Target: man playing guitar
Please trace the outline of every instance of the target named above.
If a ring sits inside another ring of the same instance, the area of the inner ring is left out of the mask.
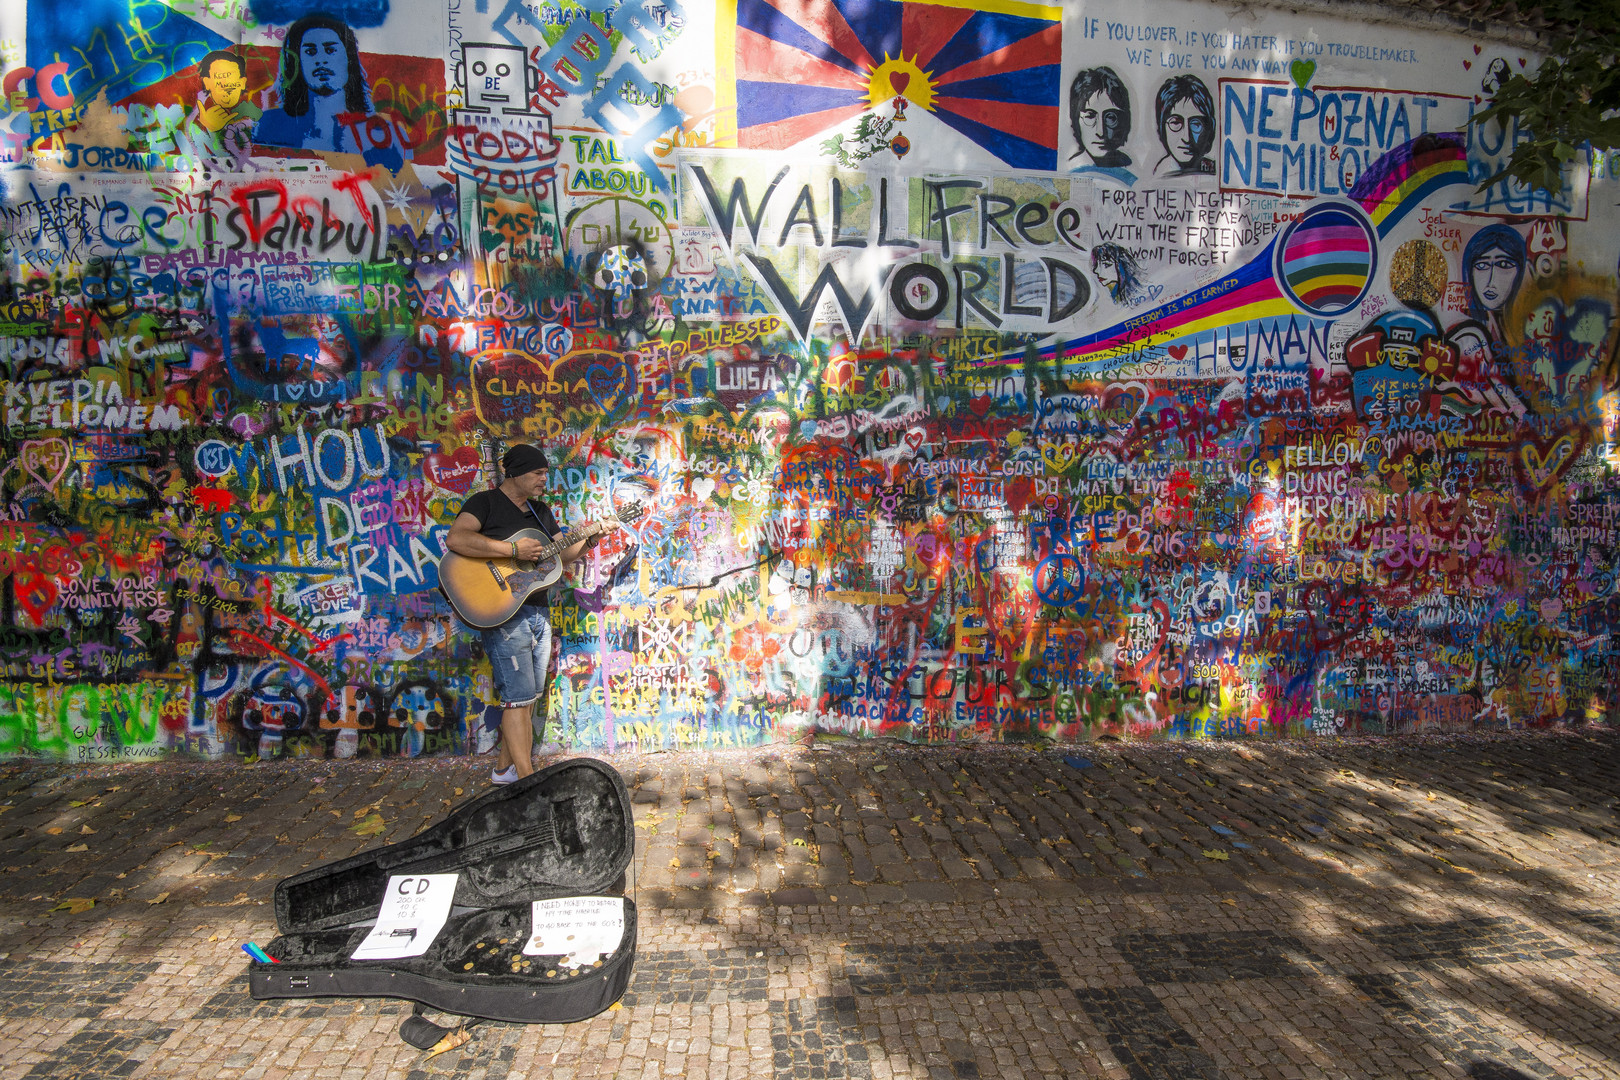
[[[532,774],[532,711],[543,690],[549,664],[551,633],[547,592],[539,589],[505,623],[482,631],[483,646],[492,666],[495,690],[502,705],[499,768],[490,775],[493,783],[504,784]],[[509,539],[514,533],[537,527],[548,537],[555,537],[561,530],[550,508],[535,501],[546,486],[548,461],[540,447],[520,443],[507,450],[501,462],[504,479],[500,486],[471,495],[464,503],[445,540],[449,550],[471,559],[512,558],[531,561],[541,558],[545,545],[533,536]],[[560,560],[565,567],[579,560],[598,538],[593,535],[561,551]]]

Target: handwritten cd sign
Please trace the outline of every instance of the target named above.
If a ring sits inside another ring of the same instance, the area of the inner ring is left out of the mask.
[[[444,926],[450,912],[458,878],[457,874],[390,876],[376,925],[352,955],[354,960],[391,959],[418,956],[425,953]]]

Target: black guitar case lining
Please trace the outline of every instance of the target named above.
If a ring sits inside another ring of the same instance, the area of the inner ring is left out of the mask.
[[[277,884],[274,901],[279,934],[264,950],[279,963],[250,965],[250,991],[255,999],[349,996],[402,998],[458,1015],[515,1022],[570,1022],[594,1016],[620,997],[631,975],[637,936],[635,904],[624,897],[625,929],[618,947],[608,956],[577,968],[566,967],[564,955],[531,956],[521,953],[532,932],[531,901],[562,897],[619,894],[633,854],[633,817],[628,792],[616,770],[595,759],[573,759],[477,797],[421,833],[406,840],[290,876]],[[390,875],[458,874],[450,918],[423,955],[398,959],[357,961],[350,958],[376,922]]]

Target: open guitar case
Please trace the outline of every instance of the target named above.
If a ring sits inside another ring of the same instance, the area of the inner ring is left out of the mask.
[[[449,1031],[422,1016],[423,1007],[474,1019],[525,1023],[564,1023],[587,1019],[606,1009],[623,994],[632,972],[637,936],[632,866],[634,825],[629,794],[617,771],[599,760],[583,758],[564,761],[474,798],[414,837],[286,877],[275,886],[274,905],[279,935],[264,948],[274,963],[250,962],[250,995],[259,1000],[325,997],[379,997],[411,1000],[417,1007],[399,1030],[405,1041],[426,1050]],[[458,874],[448,919],[422,955],[386,960],[352,958],[378,920],[390,879],[404,875]],[[621,898],[624,930],[617,948],[592,961],[568,954],[524,954],[533,933],[533,901],[580,896]]]

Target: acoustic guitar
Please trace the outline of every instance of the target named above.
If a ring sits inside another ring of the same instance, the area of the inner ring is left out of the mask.
[[[535,591],[551,586],[560,578],[562,571],[560,552],[582,540],[606,531],[609,525],[602,522],[589,522],[550,541],[539,529],[528,529],[512,534],[507,540],[536,539],[544,544],[540,557],[534,561],[516,559],[510,556],[494,558],[472,558],[448,551],[440,561],[438,569],[441,591],[463,621],[476,628],[485,629],[501,625],[513,616]],[[619,511],[615,519],[617,523],[628,524],[645,514],[644,506],[632,504]]]

